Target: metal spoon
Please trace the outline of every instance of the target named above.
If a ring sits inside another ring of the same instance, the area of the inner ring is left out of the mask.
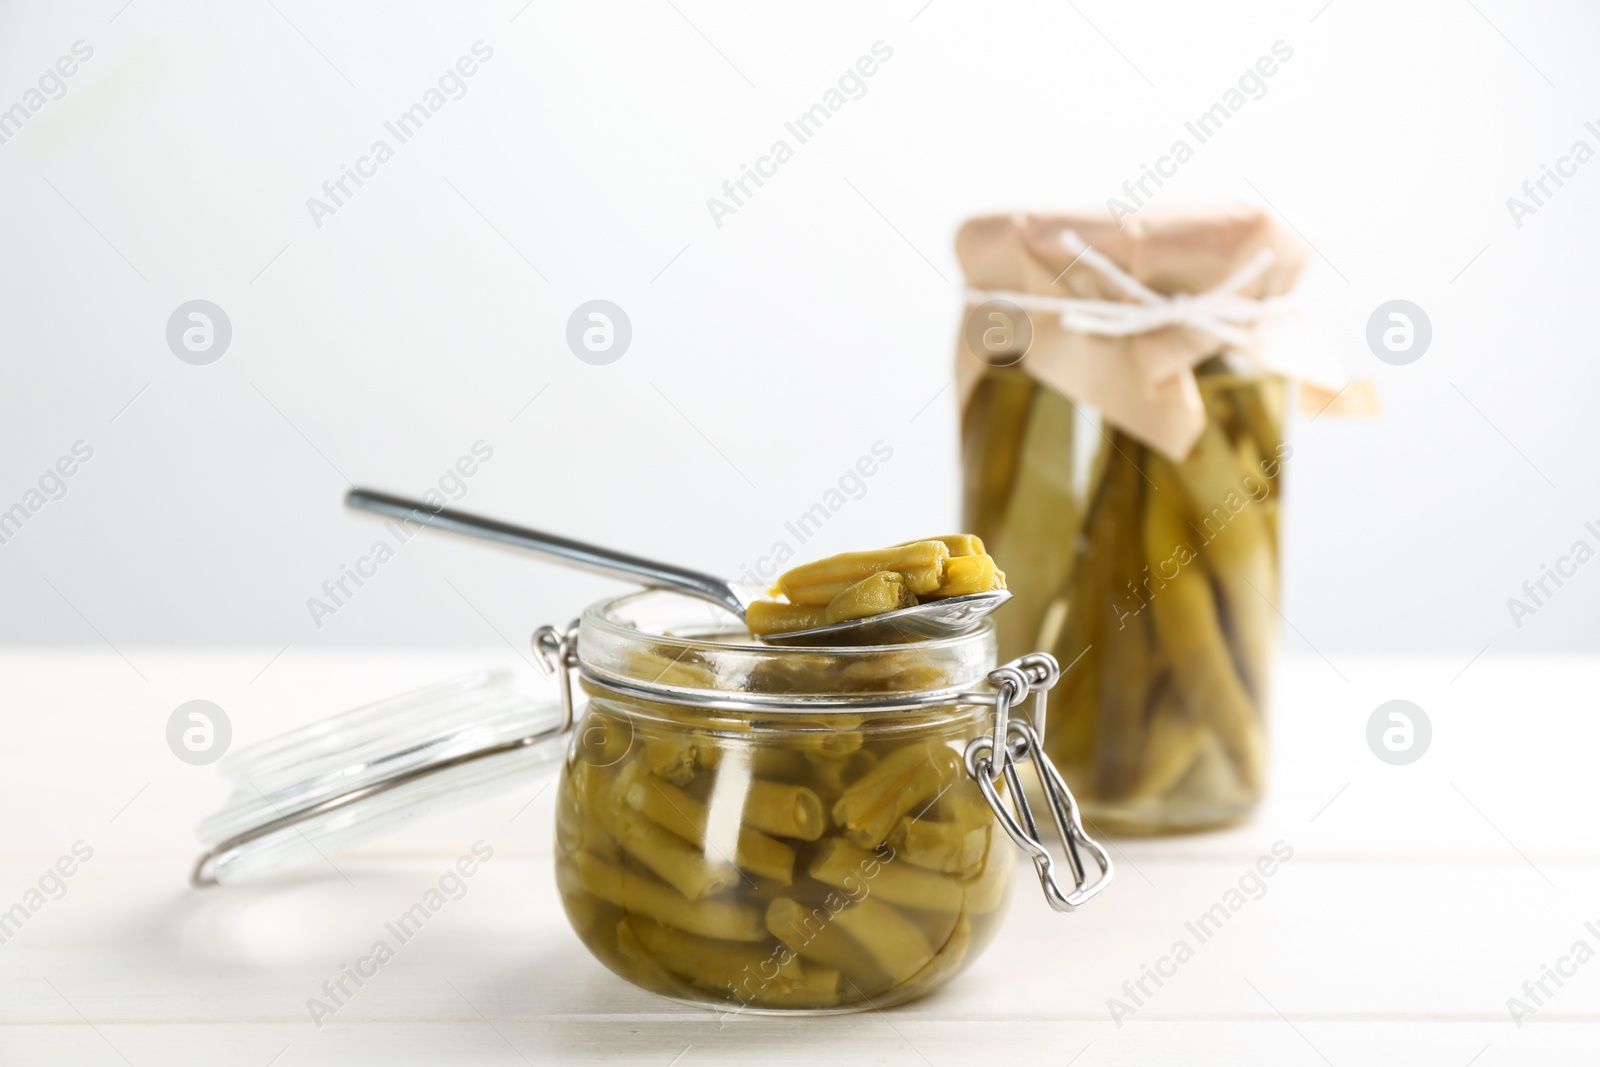
[[[434,509],[420,502],[365,489],[352,489],[344,499],[348,507],[379,513],[457,533],[527,549],[566,565],[650,587],[676,591],[714,603],[743,620],[749,603],[760,598],[760,592],[717,577],[451,509]],[[866,618],[798,631],[764,635],[761,640],[777,644],[812,645],[865,645],[900,642],[909,637],[938,638],[970,630],[1010,598],[1011,593],[1001,590],[946,598]]]

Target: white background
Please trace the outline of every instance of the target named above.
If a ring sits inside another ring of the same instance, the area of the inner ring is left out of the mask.
[[[894,457],[804,550],[818,554],[953,528],[958,496],[955,399],[947,387],[961,302],[951,238],[969,214],[1104,203],[1281,39],[1294,56],[1158,198],[1266,200],[1318,249],[1303,295],[1349,370],[1381,389],[1383,418],[1295,425],[1284,606],[1291,648],[1447,651],[1455,656],[1596,647],[1600,562],[1586,567],[1518,630],[1505,602],[1597,520],[1593,272],[1600,162],[1588,164],[1518,229],[1505,202],[1600,119],[1592,50],[1600,18],[1587,4],[1490,1],[1183,4],[732,4],[695,0],[570,4],[341,5],[107,0],[87,5],[7,3],[0,17],[0,109],[13,103],[79,39],[95,54],[0,152],[0,511],[81,439],[95,455],[0,553],[0,641],[254,644],[298,654],[333,645],[521,643],[535,624],[567,620],[607,584],[443,536],[417,537],[318,629],[305,601],[369,547],[379,527],[339,505],[347,481],[421,494],[479,439],[494,447],[460,506],[731,573],[754,559],[878,440]],[[796,157],[719,229],[705,203],[881,39],[894,56]],[[480,39],[495,51],[466,87],[319,229],[305,204]],[[1380,364],[1363,341],[1372,308],[1397,296],[1418,302],[1433,319],[1432,349],[1408,368]],[[589,367],[566,350],[567,315],[596,296],[626,308],[635,338],[619,363]],[[232,319],[232,347],[209,367],[180,363],[164,341],[168,315],[194,297],[216,301]]]

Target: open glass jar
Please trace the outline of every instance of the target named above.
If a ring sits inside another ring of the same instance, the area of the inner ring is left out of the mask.
[[[1073,797],[1043,754],[1044,695],[1060,675],[1053,658],[1039,654],[996,669],[994,632],[988,624],[956,637],[868,647],[803,648],[763,645],[682,595],[649,591],[599,602],[564,632],[546,626],[534,635],[535,653],[561,679],[562,709],[515,708],[482,684],[448,686],[369,708],[230,757],[230,773],[256,794],[201,826],[212,846],[195,870],[196,884],[241,879],[316,853],[316,840],[354,841],[418,802],[469,789],[474,774],[521,781],[559,757],[555,875],[565,910],[580,939],[608,968],[637,985],[677,999],[735,1010],[819,1013],[882,1007],[920,996],[951,978],[990,942],[1003,916],[1017,867],[1013,841],[1033,863],[1052,908],[1069,912],[1101,892],[1113,875],[1107,852],[1084,833]],[[1065,851],[1066,875],[1043,841],[1018,769],[1029,763]],[[444,712],[436,734],[421,728],[435,702]],[[492,712],[493,729],[474,724],[474,707]],[[1032,717],[1012,715],[1032,693]],[[570,681],[575,673],[584,699],[580,707]]]

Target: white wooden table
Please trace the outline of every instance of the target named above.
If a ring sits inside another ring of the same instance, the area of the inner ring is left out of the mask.
[[[1452,682],[1466,659],[1287,659],[1281,672],[1275,714],[1275,779],[1268,804],[1252,825],[1212,835],[1117,843],[1118,883],[1090,908],[1070,917],[1049,913],[1032,881],[1022,881],[1001,939],[965,974],[932,998],[887,1012],[815,1019],[716,1016],[637,992],[595,963],[565,926],[551,882],[551,793],[528,788],[412,827],[372,848],[268,885],[193,891],[186,886],[194,823],[222,799],[218,775],[177,761],[163,739],[168,714],[183,700],[209,698],[229,712],[237,746],[347,707],[495,661],[483,653],[286,654],[262,673],[273,652],[124,649],[127,661],[111,651],[0,651],[0,699],[6,734],[0,753],[0,910],[19,902],[78,841],[94,852],[0,949],[0,1064],[344,1064],[613,1062],[661,1067],[717,1062],[973,1065],[1026,1054],[1030,1064],[1592,1064],[1600,1060],[1600,960],[1560,963],[1580,940],[1600,951],[1600,844],[1594,792],[1600,659],[1480,659]],[[306,1004],[480,838],[495,850],[467,887],[319,1028]],[[1377,704],[1398,696],[1418,702],[1433,719],[1432,749],[1411,766],[1386,766],[1366,748],[1365,723]],[[1294,855],[1203,944],[1187,928],[1280,840]],[[1182,940],[1194,951],[1118,1025],[1107,1005]],[[1547,964],[1572,972],[1519,1027],[1506,1005]]]

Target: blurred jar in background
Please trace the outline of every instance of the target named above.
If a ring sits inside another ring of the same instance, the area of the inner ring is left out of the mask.
[[[956,244],[970,290],[957,361],[961,389],[965,528],[980,535],[1003,566],[1016,599],[996,615],[1002,660],[1036,648],[1051,651],[1066,670],[1052,702],[1045,746],[1092,821],[1111,833],[1162,833],[1227,825],[1248,816],[1261,798],[1267,774],[1266,709],[1277,629],[1279,510],[1290,447],[1284,440],[1287,378],[1336,383],[1337,376],[1284,300],[1304,262],[1304,249],[1255,207],[1231,205],[1180,210],[1148,208],[1120,224],[1105,213],[979,217],[963,226]]]

